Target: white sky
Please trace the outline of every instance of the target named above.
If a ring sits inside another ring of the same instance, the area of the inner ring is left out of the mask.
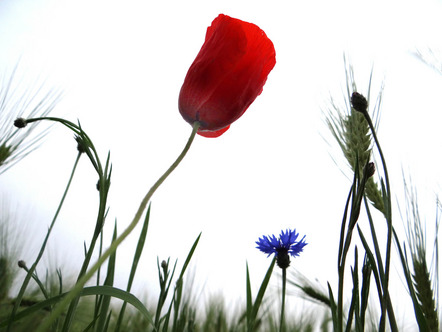
[[[272,4],[268,1],[124,1],[24,1],[3,0],[0,4],[0,72],[8,72],[20,59],[19,76],[29,80],[44,79],[46,88],[62,88],[66,94],[52,115],[78,120],[95,143],[103,162],[109,149],[113,168],[107,235],[110,239],[113,222],[117,217],[120,232],[129,223],[144,194],[179,154],[192,129],[180,116],[177,107],[178,92],[188,69],[203,43],[206,28],[220,12],[256,24],[263,29],[275,45],[277,62],[262,93],[243,116],[219,139],[197,137],[186,159],[154,196],[147,243],[139,271],[137,286],[152,285],[157,290],[156,258],[179,258],[179,266],[199,232],[204,232],[194,260],[197,280],[209,292],[223,291],[229,301],[245,295],[245,265],[248,260],[254,282],[259,283],[271,260],[255,248],[255,242],[261,235],[279,233],[281,229],[292,228],[307,236],[308,245],[301,256],[292,261],[292,266],[313,279],[335,282],[339,229],[346,197],[350,184],[330,156],[345,170],[345,163],[336,145],[329,146],[323,137],[334,143],[325,125],[323,113],[331,92],[339,102],[345,87],[343,53],[347,54],[354,67],[361,94],[366,92],[369,71],[374,67],[373,94],[385,80],[385,89],[379,134],[386,155],[395,195],[402,197],[402,167],[418,186],[421,200],[427,199],[422,214],[428,215],[429,231],[433,228],[435,194],[440,192],[442,158],[440,133],[442,77],[411,55],[415,48],[441,50],[442,6],[441,1],[282,1]],[[56,125],[38,150],[0,178],[1,195],[32,212],[32,222],[40,226],[29,232],[35,246],[39,245],[59,201],[76,155],[75,143],[70,132]],[[95,222],[97,204],[96,177],[90,163],[84,157],[50,244],[58,263],[68,267],[80,263],[83,251],[83,240],[89,241]],[[129,268],[136,237],[125,242],[117,262],[122,278]],[[395,213],[396,228],[402,229],[400,217]]]

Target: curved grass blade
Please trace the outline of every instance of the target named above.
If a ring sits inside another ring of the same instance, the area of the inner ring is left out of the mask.
[[[106,295],[100,297],[101,303],[99,311],[98,327],[95,331],[105,331],[107,330],[106,326],[108,325],[108,319],[110,319],[105,316],[109,316],[109,311],[111,296]],[[109,286],[113,286],[115,272],[116,260],[116,250],[110,257],[108,263],[107,275],[105,280],[104,285]],[[117,234],[117,224],[115,221],[114,231],[112,241],[116,240]]]
[[[120,289],[110,286],[92,286],[84,288],[80,294],[81,297],[85,296],[98,295],[110,296],[116,298],[120,299],[131,304],[133,306],[154,326],[153,320],[151,315],[145,306],[141,302],[137,297],[130,293]],[[48,307],[56,304],[64,298],[69,292],[64,293],[40,302],[16,314],[13,321],[19,320],[31,314]],[[0,322],[0,328],[5,326],[9,323],[9,319]]]
[[[250,315],[249,319],[250,318],[247,331],[248,330],[250,332],[254,330],[257,315],[260,307],[263,301],[266,289],[269,283],[276,261],[276,256],[272,261],[262,282],[258,292],[257,296],[253,305],[251,309]]]
[[[129,278],[128,283],[126,290],[129,292],[131,289],[138,263],[142,253],[144,246],[148,228],[149,222],[151,205],[149,204],[146,215],[141,232],[139,238],[136,250],[134,256],[132,265]],[[115,330],[116,332],[120,331],[127,303],[124,302],[120,311],[120,312]]]

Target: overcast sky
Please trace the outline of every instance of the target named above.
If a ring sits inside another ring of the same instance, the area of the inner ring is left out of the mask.
[[[429,230],[433,228],[436,195],[440,192],[442,161],[441,154],[442,138],[440,134],[442,77],[413,56],[414,50],[441,50],[442,6],[441,1],[278,1],[276,5],[266,1],[124,1],[21,1],[3,0],[0,4],[0,73],[8,73],[19,62],[17,76],[25,81],[44,82],[44,88],[64,90],[64,97],[52,114],[73,121],[78,119],[95,144],[103,161],[110,149],[113,168],[106,235],[110,239],[113,222],[117,217],[120,232],[130,222],[144,194],[180,153],[192,129],[181,117],[177,108],[178,93],[187,71],[203,43],[206,29],[218,14],[222,13],[257,24],[274,43],[277,62],[260,96],[228,132],[216,139],[197,137],[185,160],[154,196],[149,233],[136,287],[157,286],[156,259],[179,258],[179,265],[198,234],[203,233],[194,260],[198,284],[204,284],[209,292],[223,291],[232,300],[245,295],[245,265],[248,260],[254,282],[260,282],[271,260],[255,248],[255,241],[264,234],[279,233],[281,229],[296,228],[309,242],[303,254],[292,262],[292,266],[311,278],[317,278],[323,283],[336,281],[336,258],[340,225],[349,183],[346,164],[323,121],[330,95],[342,103],[345,89],[344,53],[353,65],[360,92],[366,94],[370,72],[373,67],[373,96],[385,82],[379,134],[387,158],[394,193],[400,199],[403,193],[402,170],[418,185],[424,215],[429,215]],[[76,146],[72,133],[55,125],[38,150],[0,177],[1,196],[31,212],[31,223],[40,225],[28,235],[39,245],[58,203],[76,156]],[[98,198],[95,190],[96,178],[92,167],[84,157],[50,243],[51,257],[67,267],[79,264],[83,253],[83,241],[89,241],[94,227]],[[118,264],[122,280],[128,268],[137,237],[131,237],[123,246]],[[76,256],[76,262],[64,262],[66,252]],[[394,221],[399,229],[402,222],[396,212]],[[31,252],[26,260],[33,261]]]

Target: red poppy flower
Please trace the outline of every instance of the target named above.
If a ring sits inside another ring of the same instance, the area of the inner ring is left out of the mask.
[[[207,137],[217,137],[224,133],[234,121],[239,118],[262,91],[268,75],[275,64],[275,50],[272,42],[258,26],[224,15],[220,14],[207,30],[204,44],[188,71],[179,95],[179,110],[184,119],[192,125],[195,121],[201,122],[198,134]]]

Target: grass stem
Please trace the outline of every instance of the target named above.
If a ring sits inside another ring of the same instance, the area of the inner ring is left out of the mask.
[[[10,318],[10,322],[7,329],[7,332],[11,331],[13,319],[20,305],[25,292],[30,280],[31,279],[36,268],[42,257],[46,247],[48,240],[64,202],[71,184],[78,164],[81,156],[81,152],[79,152],[76,159],[69,179],[61,200],[58,206],[47,233],[39,252],[37,257],[35,261],[29,270],[21,287],[15,302]]]

